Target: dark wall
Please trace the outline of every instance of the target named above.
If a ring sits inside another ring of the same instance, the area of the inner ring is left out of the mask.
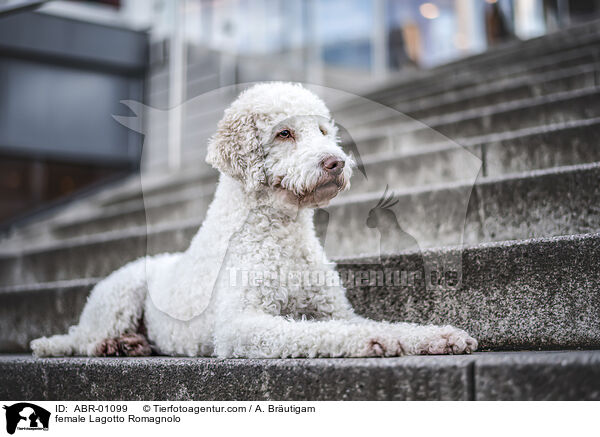
[[[119,101],[128,99],[143,101],[143,85],[148,63],[148,37],[146,33],[38,13],[29,12],[0,17],[0,171],[5,176],[0,178],[0,222],[40,207],[94,183],[138,169],[142,143],[141,135],[129,130],[112,119],[113,114],[128,114]]]

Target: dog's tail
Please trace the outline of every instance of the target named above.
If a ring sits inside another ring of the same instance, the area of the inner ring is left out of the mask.
[[[68,334],[35,339],[29,344],[36,357],[52,356],[83,355],[92,356],[107,354],[100,348],[109,340],[136,334],[142,323],[143,309],[147,292],[146,279],[146,259],[142,258],[128,264],[113,273],[98,283],[93,289],[84,308],[78,324],[70,327]]]

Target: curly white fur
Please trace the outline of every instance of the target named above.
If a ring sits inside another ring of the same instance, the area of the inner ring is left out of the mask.
[[[33,340],[30,346],[36,356],[115,354],[106,345],[107,340],[138,332],[142,320],[147,330],[144,334],[159,353],[173,355],[235,357],[356,357],[416,354],[468,353],[476,349],[478,343],[464,331],[451,327],[426,326],[404,323],[375,322],[355,315],[333,266],[326,258],[313,227],[313,207],[324,205],[341,190],[348,188],[353,160],[339,147],[329,110],[319,98],[301,86],[284,83],[265,83],[248,89],[227,109],[208,148],[207,161],[222,172],[214,200],[200,229],[185,252],[142,258],[115,271],[94,288],[83,311],[78,325],[71,327],[68,334]],[[325,272],[334,285],[314,285],[289,281],[231,281],[238,271],[283,273],[288,272]],[[346,163],[341,172],[334,175],[325,170],[323,163],[330,156]]]

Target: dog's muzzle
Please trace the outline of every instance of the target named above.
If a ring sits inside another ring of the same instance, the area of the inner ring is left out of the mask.
[[[340,192],[346,187],[347,183],[342,173],[341,173],[336,176],[331,176],[316,186],[316,188],[305,196],[302,203],[308,206],[324,206]]]
[[[295,204],[300,207],[319,207],[326,206],[338,193],[346,188],[349,182],[344,173],[344,168],[346,164],[344,160],[335,156],[326,156],[320,163],[321,171],[321,175],[318,180],[312,187],[308,187],[300,193],[294,194],[291,190],[282,187],[281,181],[285,178],[281,177],[276,177],[272,186],[285,192],[288,202]]]

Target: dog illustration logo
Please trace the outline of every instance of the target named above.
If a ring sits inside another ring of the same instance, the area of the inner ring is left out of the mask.
[[[50,417],[51,413],[43,408],[31,403],[17,403],[10,406],[2,406],[6,411],[6,427],[8,434],[14,434],[16,429],[23,430],[48,430]]]

